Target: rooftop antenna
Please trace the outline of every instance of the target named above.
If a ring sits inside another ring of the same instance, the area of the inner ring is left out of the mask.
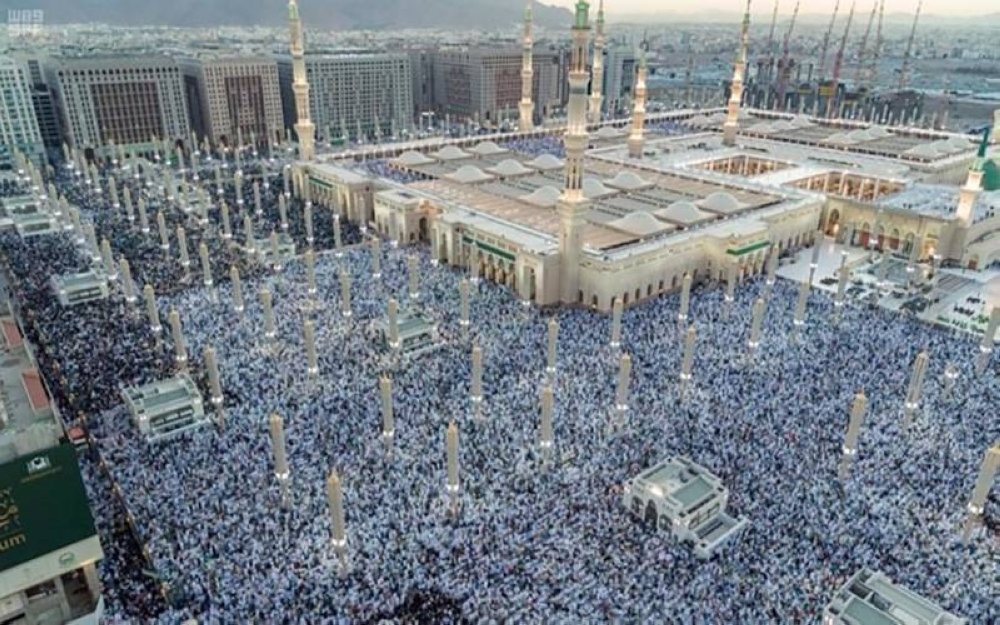
[[[837,16],[839,12],[840,0],[837,0],[826,32],[825,32],[821,48],[818,70],[816,75],[818,81],[822,80],[825,74],[828,48]]]
[[[873,3],[872,8],[865,32],[860,46],[857,64],[857,69],[855,77],[855,82],[856,88],[860,89],[862,81],[868,44],[875,19],[878,10],[879,2],[877,0]]]
[[[788,28],[783,41],[783,50],[781,62],[779,64],[780,72],[777,99],[777,106],[782,110],[786,109],[785,96],[791,71],[790,64],[790,41],[795,25],[799,11],[800,5],[800,0],[796,0],[795,4]]]
[[[844,54],[846,45],[853,19],[856,4],[852,2],[843,34],[834,63],[831,91],[828,101],[827,108],[827,118],[832,117],[835,109],[835,104],[839,87],[840,75],[842,67]]]
[[[901,91],[905,89],[908,77],[912,55],[912,50],[915,38],[916,31],[922,7],[923,0],[919,0],[918,3],[906,49],[904,56],[903,65],[901,69],[899,81],[899,90]]]

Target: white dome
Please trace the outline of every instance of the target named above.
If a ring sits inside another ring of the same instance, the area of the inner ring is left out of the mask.
[[[659,210],[654,213],[659,218],[687,227],[715,219],[716,217],[700,209],[691,202],[682,200],[672,203],[668,207]]]
[[[612,179],[605,181],[605,185],[627,191],[633,191],[648,188],[654,186],[653,184],[648,182],[632,171],[621,171]]]
[[[521,200],[536,206],[546,208],[550,208],[556,205],[562,193],[553,186],[544,186],[538,188],[531,193],[522,197]]]
[[[619,219],[612,221],[607,224],[609,227],[641,237],[651,236],[663,232],[673,230],[673,226],[662,222],[646,211],[635,211]]]
[[[444,176],[449,179],[460,183],[467,184],[482,182],[494,179],[492,175],[487,174],[477,167],[470,165],[465,165],[453,173]]]
[[[506,159],[495,166],[486,170],[489,172],[502,177],[511,177],[524,175],[532,173],[534,171],[526,167],[516,160],[512,159]]]
[[[601,181],[594,178],[584,178],[582,186],[582,191],[587,199],[598,199],[610,196],[615,195],[616,191],[610,189],[604,185]]]
[[[468,153],[455,146],[449,145],[434,153],[431,155],[440,160],[444,161],[457,160],[471,157]]]
[[[715,213],[728,214],[735,213],[746,207],[745,205],[738,200],[732,195],[726,192],[715,192],[699,202],[701,208]]]
[[[506,153],[509,150],[502,148],[496,143],[492,141],[483,141],[470,149],[470,152],[480,156],[489,156]]]
[[[557,157],[551,154],[542,154],[531,161],[527,163],[528,166],[538,170],[545,171],[560,169],[564,167],[564,162]]]
[[[393,163],[403,167],[413,167],[430,164],[436,161],[419,152],[410,150],[403,153],[393,161]]]

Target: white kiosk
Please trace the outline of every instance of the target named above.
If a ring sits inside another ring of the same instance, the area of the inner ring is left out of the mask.
[[[211,421],[205,414],[202,397],[194,381],[185,373],[172,378],[141,386],[129,388],[123,391],[123,397],[141,434],[151,443],[168,440],[189,431],[210,425]]]
[[[690,543],[699,557],[707,559],[719,548],[737,535],[749,522],[743,517],[735,518],[726,513],[729,492],[719,479],[703,467],[684,457],[675,456],[654,465],[624,485],[623,506],[636,517],[642,519],[658,530],[671,532],[677,540]]]
[[[94,271],[87,271],[82,273],[57,275],[51,277],[50,281],[52,289],[63,307],[69,307],[87,302],[108,298],[110,292],[106,277]]]
[[[968,620],[952,614],[925,598],[893,582],[883,573],[862,569],[852,577],[835,594],[824,610],[823,625],[964,625]]]

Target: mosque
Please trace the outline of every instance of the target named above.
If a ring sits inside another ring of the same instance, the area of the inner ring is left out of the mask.
[[[381,170],[365,166],[375,156],[315,157],[305,97],[299,99],[300,160],[292,171],[297,194],[402,244],[426,242],[438,263],[463,267],[479,276],[508,286],[524,300],[540,305],[575,304],[608,311],[617,298],[627,305],[679,289],[686,272],[697,281],[741,279],[763,272],[767,255],[794,252],[824,235],[846,245],[882,249],[914,261],[977,269],[1000,261],[1000,191],[989,190],[996,168],[988,140],[940,131],[750,109],[741,107],[749,44],[749,12],[745,13],[728,107],[646,115],[646,62],[641,53],[632,119],[603,121],[593,114],[595,94],[589,93],[590,11],[587,1],[576,4],[567,123],[535,127],[525,118],[519,133],[378,147]],[[534,153],[519,147],[561,136],[563,148]],[[530,85],[531,13],[525,19],[525,83]],[[308,94],[304,69],[296,73],[296,95]],[[522,110],[531,110],[529,88],[522,94]],[[292,36],[301,32],[295,15]],[[292,45],[301,61],[301,43]]]

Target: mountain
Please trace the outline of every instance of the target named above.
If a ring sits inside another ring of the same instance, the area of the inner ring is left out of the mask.
[[[236,26],[278,26],[284,24],[287,13],[286,4],[281,0],[171,0],[164,2],[125,0],[34,0],[26,3],[21,0],[0,0],[0,11],[22,9],[42,9],[46,23],[80,23],[93,22],[127,26],[160,25],[189,27]],[[490,29],[514,25],[522,20],[524,4],[521,0],[300,0],[300,13],[306,28],[339,30],[358,29],[441,28],[446,29]],[[536,3],[535,20],[539,25],[552,27],[569,26],[573,20],[570,10]]]

